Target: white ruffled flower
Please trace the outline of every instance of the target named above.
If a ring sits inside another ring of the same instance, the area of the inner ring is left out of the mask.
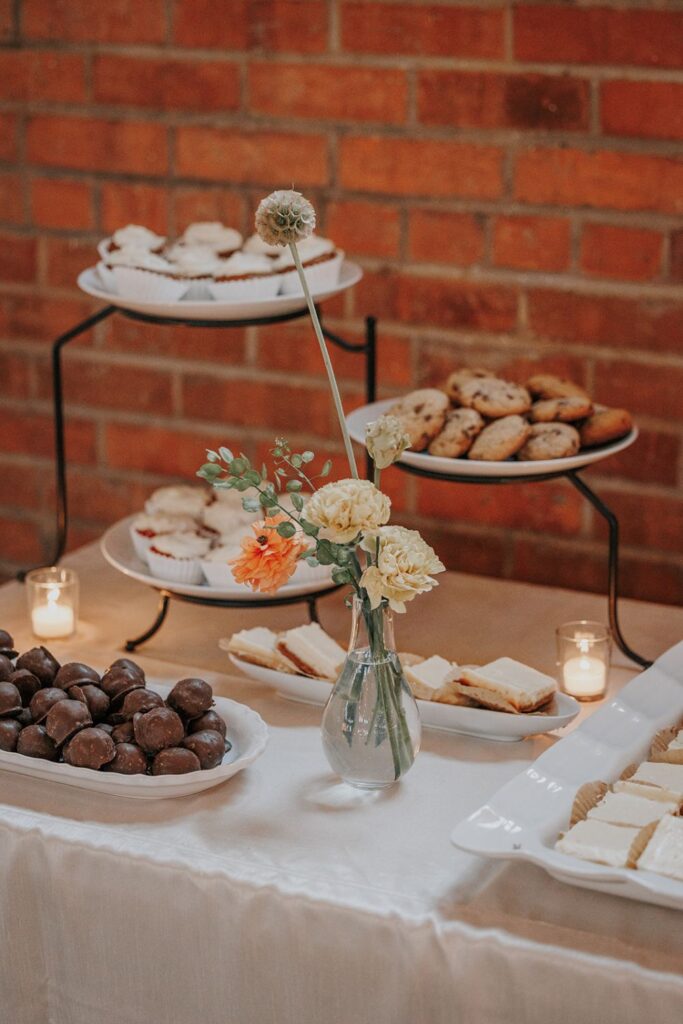
[[[410,445],[410,439],[398,418],[391,415],[382,415],[378,419],[367,424],[365,438],[366,447],[377,469],[382,470],[397,461],[400,456]]]
[[[405,611],[405,604],[420,594],[430,591],[437,583],[431,575],[445,571],[445,567],[431,547],[424,541],[419,532],[399,526],[383,526],[374,532],[365,535],[360,546],[374,556],[379,544],[378,564],[369,566],[361,576],[360,585],[367,591],[372,609],[376,609],[384,598],[393,611],[401,613]]]
[[[319,538],[342,544],[354,540],[360,532],[374,531],[389,520],[391,504],[390,499],[375,487],[373,483],[367,480],[344,479],[324,485],[312,495],[306,504],[305,517],[307,521],[320,528]]]
[[[255,215],[255,227],[260,238],[269,245],[284,246],[290,243],[300,241],[312,235],[316,225],[315,211],[311,203],[300,193],[293,190],[280,190],[272,193],[260,202]]]

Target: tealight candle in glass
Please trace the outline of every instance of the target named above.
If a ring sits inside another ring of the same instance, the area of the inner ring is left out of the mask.
[[[27,574],[25,581],[27,590],[28,607],[32,630],[35,636],[41,639],[52,639],[67,638],[73,635],[76,629],[78,618],[79,583],[77,575],[73,570],[59,567],[48,567],[33,570]]]
[[[561,688],[566,693],[581,701],[592,701],[601,699],[605,696],[610,658],[610,633],[608,627],[600,623],[583,620],[563,624],[556,631],[558,661]]]

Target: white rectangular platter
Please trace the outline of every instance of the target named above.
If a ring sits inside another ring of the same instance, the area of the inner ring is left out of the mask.
[[[617,697],[585,720],[577,729],[542,754],[531,766],[499,790],[490,801],[456,826],[450,838],[459,849],[493,858],[527,860],[539,865],[562,882],[683,910],[683,883],[650,872],[592,864],[553,850],[559,832],[567,829],[575,793],[583,783],[594,780],[615,781],[627,765],[643,760],[657,731],[678,722],[683,714],[683,643],[679,643],[623,688]]]
[[[106,795],[140,799],[162,799],[191,795],[221,784],[251,764],[265,750],[268,734],[267,727],[259,715],[247,706],[229,699],[216,696],[214,700],[216,712],[225,720],[227,727],[227,739],[233,744],[220,765],[212,769],[177,775],[126,775],[88,769],[26,756],[18,753],[0,751],[0,770],[19,774],[40,780],[91,791]],[[150,678],[147,685],[165,698],[172,687],[156,683]]]
[[[579,710],[579,704],[571,697],[559,692],[556,696],[556,714],[511,714],[479,708],[470,708],[418,699],[417,703],[423,727],[499,741],[515,741],[563,727],[575,717]],[[246,676],[274,687],[283,697],[305,703],[324,705],[331,694],[331,684],[326,680],[285,673],[246,662],[230,654],[231,660]]]

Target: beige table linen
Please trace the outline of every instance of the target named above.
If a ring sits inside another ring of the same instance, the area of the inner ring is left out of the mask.
[[[683,1020],[683,917],[674,911],[564,886],[531,865],[498,865],[458,851],[448,841],[452,826],[555,741],[550,736],[507,745],[426,731],[417,765],[399,786],[380,794],[357,792],[335,781],[323,757],[319,734],[320,708],[287,702],[267,688],[237,677],[217,647],[218,638],[248,624],[291,625],[303,620],[303,609],[224,611],[173,604],[165,627],[137,656],[151,677],[170,681],[200,669],[220,693],[252,705],[270,725],[270,745],[253,767],[220,787],[195,797],[153,803],[118,800],[0,773],[0,1023],[5,1024],[318,1024],[533,1024],[677,1022]],[[553,672],[555,625],[577,617],[606,619],[604,598],[449,574],[435,593],[415,603],[398,630],[402,648],[481,662],[505,653]],[[82,623],[77,639],[51,645],[61,661],[77,657],[101,667],[120,654],[122,640],[145,629],[155,612],[155,594],[109,569],[93,546],[68,559],[82,579]],[[683,638],[683,611],[625,601],[624,627],[633,646],[652,657]],[[11,629],[22,649],[30,645],[23,588],[14,583],[0,589],[0,627]],[[322,622],[342,640],[349,625],[339,594],[322,601]],[[619,666],[610,674],[613,691],[634,674]]]

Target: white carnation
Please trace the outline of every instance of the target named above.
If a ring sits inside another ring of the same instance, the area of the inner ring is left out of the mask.
[[[282,246],[305,239],[313,233],[316,225],[316,215],[313,206],[301,193],[291,190],[280,190],[272,193],[260,202],[255,215],[255,227],[260,238],[268,245]]]
[[[306,504],[305,519],[320,529],[319,537],[337,543],[347,543],[353,540],[362,532],[373,531],[387,522],[390,517],[391,500],[375,487],[373,483],[367,480],[345,479],[327,484],[315,492]]]
[[[393,464],[410,445],[410,439],[398,418],[392,415],[384,415],[367,424],[365,438],[366,447],[377,469],[381,470]]]
[[[364,572],[359,583],[367,592],[373,609],[379,606],[382,599],[386,599],[395,612],[404,612],[406,603],[437,585],[431,574],[445,571],[445,567],[433,550],[423,539],[418,531],[408,529],[404,527],[391,525],[379,528],[373,533],[365,534],[360,547],[374,555],[378,549],[378,564],[369,566]]]

